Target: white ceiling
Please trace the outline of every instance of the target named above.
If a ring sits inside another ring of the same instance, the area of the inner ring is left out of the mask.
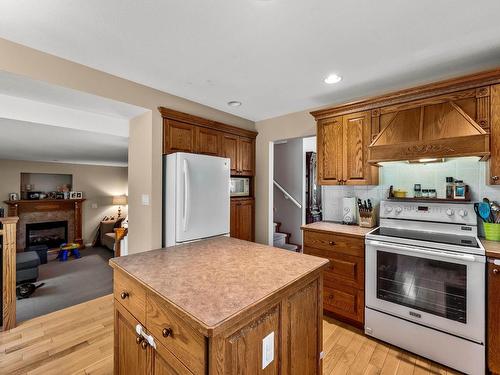
[[[0,5],[0,36],[10,40],[250,119],[259,120],[287,113],[345,101],[450,76],[500,65],[500,2],[496,0],[423,0],[417,1],[375,0],[267,0],[144,0],[72,0],[1,0]],[[340,74],[344,79],[338,84],[329,87],[322,80],[330,73]],[[243,106],[234,109],[225,104],[230,100],[242,100]]]
[[[0,159],[39,161],[103,165],[127,166],[128,152],[129,119],[148,111],[146,109],[81,92],[45,83],[0,71]]]
[[[76,129],[65,128],[36,123],[0,118],[0,159],[37,161],[118,166],[127,166],[128,138]]]

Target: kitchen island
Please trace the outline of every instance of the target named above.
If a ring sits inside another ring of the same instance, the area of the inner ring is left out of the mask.
[[[213,239],[111,259],[109,264],[114,268],[115,326],[115,341],[114,374],[279,374],[321,374],[322,330],[322,272],[329,260],[226,237]]]

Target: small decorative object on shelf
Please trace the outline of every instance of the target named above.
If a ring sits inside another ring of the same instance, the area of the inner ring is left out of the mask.
[[[69,192],[69,199],[81,199],[83,198],[83,194],[82,192],[78,192],[72,191],[73,192]]]
[[[15,201],[19,200],[18,194],[16,193],[10,193],[9,196],[9,201]]]

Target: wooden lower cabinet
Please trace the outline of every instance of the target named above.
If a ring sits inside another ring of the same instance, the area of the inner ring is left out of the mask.
[[[330,263],[323,273],[324,280],[323,301],[324,310],[338,319],[360,327],[364,326],[364,289],[365,275],[364,238],[350,236],[334,233],[318,232],[304,229],[304,253],[329,259]]]
[[[487,359],[489,371],[493,374],[500,374],[500,266],[494,265],[494,258],[488,258],[487,269],[487,312]]]
[[[306,375],[318,375],[322,373],[321,353],[322,349],[322,323],[323,317],[321,272],[315,272],[294,283],[280,292],[266,298],[266,302],[254,308],[211,334],[203,333],[195,329],[188,317],[181,318],[172,308],[167,301],[148,290],[145,306],[146,314],[146,325],[141,324],[122,303],[120,289],[115,292],[115,312],[114,375],[138,375],[209,374],[213,375],[254,374],[270,375],[275,374]],[[263,369],[263,339],[270,335],[274,337],[274,359]],[[153,337],[156,349],[136,333],[136,325],[141,325],[144,331]],[[121,273],[115,270],[115,277]]]
[[[254,198],[231,198],[230,223],[230,235],[232,237],[248,241],[254,241]]]
[[[135,328],[139,323],[122,305],[115,300],[114,319],[114,347],[115,351],[114,362],[114,374],[127,375],[145,374],[149,373],[148,368],[148,352],[141,345],[137,343],[137,336]]]

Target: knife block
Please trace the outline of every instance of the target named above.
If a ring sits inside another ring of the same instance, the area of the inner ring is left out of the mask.
[[[359,211],[359,226],[361,227],[372,228],[376,226],[376,219],[375,210],[370,211],[372,212]]]

